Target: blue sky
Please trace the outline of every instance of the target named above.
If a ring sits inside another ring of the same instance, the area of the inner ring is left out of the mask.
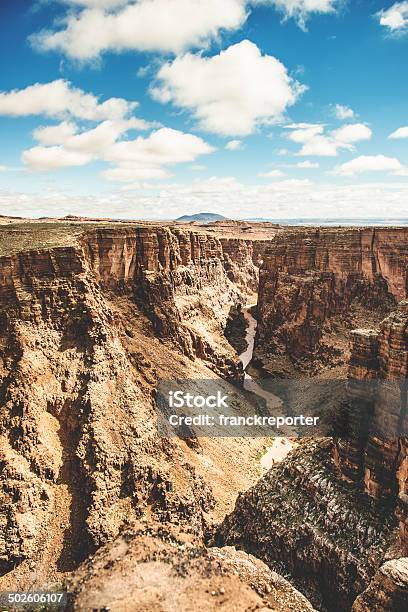
[[[406,66],[408,57],[408,1],[362,0],[53,0],[17,0],[1,3],[0,71],[0,213],[33,216],[76,214],[126,218],[173,218],[181,214],[206,210],[234,217],[296,218],[301,217],[406,217],[408,186],[408,83]]]

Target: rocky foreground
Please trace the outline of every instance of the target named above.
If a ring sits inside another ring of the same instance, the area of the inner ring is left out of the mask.
[[[242,384],[242,367],[227,334],[239,348],[240,306],[259,300],[256,366],[282,376],[309,376],[398,379],[408,379],[408,308],[405,302],[408,258],[408,229],[287,230],[271,225],[222,223],[204,227],[175,225],[71,223],[10,223],[0,231],[0,390],[0,590],[68,587],[71,609],[154,610],[351,610],[402,610],[407,604],[408,485],[407,440],[382,441],[381,436],[357,436],[357,441],[307,440],[262,478],[258,459],[266,442],[261,439],[202,439],[191,441],[161,438],[156,431],[155,390],[159,378],[215,378],[224,389]],[[407,418],[406,397],[403,392],[391,409],[400,426]],[[369,410],[374,423],[391,413],[388,405],[374,400]],[[370,324],[370,330],[349,333]]]

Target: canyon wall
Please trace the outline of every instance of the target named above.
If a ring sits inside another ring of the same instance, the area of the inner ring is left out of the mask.
[[[72,569],[92,551],[116,535],[131,517],[151,516],[164,522],[181,524],[198,538],[202,536],[206,513],[216,504],[210,488],[187,460],[176,442],[159,438],[155,428],[155,387],[159,377],[208,378],[213,373],[238,381],[243,371],[232,348],[223,337],[223,323],[232,304],[246,300],[237,280],[257,277],[248,244],[243,240],[226,254],[219,239],[202,234],[160,227],[88,230],[77,245],[27,251],[0,258],[0,573],[5,575],[2,587],[25,586],[35,566],[37,579],[51,579]]]
[[[258,311],[259,315],[256,356],[270,372],[285,376],[292,376],[297,370],[315,373],[324,366],[343,366],[347,360],[348,342],[348,330],[363,323],[376,325],[407,294],[408,228],[366,228],[340,229],[314,228],[290,230],[275,237],[264,255],[260,276]]]
[[[378,331],[360,329],[352,332],[352,345],[349,372],[349,389],[350,399],[347,409],[347,416],[351,425],[349,437],[337,439],[334,457],[337,465],[345,478],[359,487],[373,498],[387,498],[396,499],[396,511],[400,521],[401,545],[408,546],[408,473],[407,439],[401,434],[408,433],[407,389],[408,369],[408,301],[402,301],[394,312],[382,322]],[[371,381],[368,386],[364,381]]]
[[[407,438],[401,437],[401,432],[407,431],[408,301],[403,301],[381,324],[379,330],[361,329],[353,331],[350,362],[348,366],[349,394],[344,410],[349,429],[345,438],[302,441],[281,465],[273,467],[251,490],[239,496],[234,512],[226,518],[218,531],[215,543],[239,546],[267,562],[270,567],[284,569],[292,575],[297,585],[319,609],[345,611],[354,604],[353,610],[399,610],[408,604],[408,574],[405,556],[408,550],[408,479]]]
[[[214,339],[221,337],[231,305],[245,302],[247,295],[255,290],[258,282],[258,270],[253,261],[253,250],[251,241],[213,237],[207,234],[181,229],[160,227],[156,228],[138,228],[130,230],[100,230],[85,236],[83,240],[86,255],[96,279],[103,288],[132,292],[134,300],[150,319],[159,337],[171,338],[178,343],[186,355],[191,357],[195,355],[214,364],[216,371],[224,376],[238,378],[237,364],[230,359],[225,361],[221,353],[228,354],[227,344],[218,347]]]

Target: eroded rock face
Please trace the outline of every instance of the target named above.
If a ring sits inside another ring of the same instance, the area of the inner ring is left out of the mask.
[[[402,301],[394,312],[382,322],[378,331],[368,330],[357,330],[352,333],[351,361],[349,369],[351,399],[360,400],[356,406],[351,402],[348,415],[351,423],[351,436],[337,441],[334,458],[343,476],[361,488],[371,497],[398,500],[396,508],[400,521],[401,545],[408,546],[407,531],[408,509],[407,502],[408,484],[407,463],[407,440],[401,437],[401,433],[408,430],[407,390],[408,366],[408,301]],[[359,386],[360,381],[378,382],[378,387],[371,383],[369,388]]]
[[[119,612],[132,612],[136,610],[164,610],[168,612],[177,612],[181,610],[222,610],[226,612],[257,609],[286,612],[312,612],[313,608],[308,601],[285,580],[252,556],[229,547],[222,549],[204,547],[184,534],[165,527],[139,525],[124,533],[114,541],[100,549],[94,556],[80,567],[68,584],[73,610],[110,609]]]
[[[398,229],[356,228],[352,229],[321,229],[293,230],[276,236],[266,253],[260,273],[259,318],[256,355],[270,371],[291,376],[296,370],[312,372],[322,368],[322,364],[343,365],[347,362],[347,342],[344,338],[346,331],[362,324],[376,324],[401,300],[406,297],[407,285],[408,241],[408,229]]]
[[[331,458],[332,442],[328,440],[317,442],[305,442],[290,454],[282,464],[274,467],[249,491],[239,496],[233,513],[226,517],[219,529],[215,541],[216,545],[232,545],[243,549],[259,558],[281,573],[289,573],[292,582],[310,599],[317,609],[342,612],[349,610],[356,597],[367,587],[381,562],[383,555],[395,538],[396,520],[386,503],[372,503],[360,492],[340,479]]]
[[[231,303],[238,304],[244,302],[247,294],[256,289],[259,269],[253,263],[253,247],[250,241],[214,237],[203,233],[161,227],[156,229],[140,228],[126,231],[105,230],[97,231],[84,238],[85,250],[96,278],[104,288],[126,291],[131,291],[136,302],[150,319],[158,336],[166,338],[171,338],[179,344],[184,353],[190,357],[195,355],[212,363],[223,377],[239,378],[239,364],[224,360],[222,347],[217,356],[217,346],[212,341],[212,331],[217,336],[225,325]],[[210,324],[207,337],[202,332],[204,323]]]
[[[367,589],[355,601],[352,608],[352,612],[371,612],[376,611],[399,612],[408,608],[408,558],[401,558],[386,562],[378,571]]]
[[[220,376],[238,381],[242,375],[241,366],[223,335],[223,325],[232,302],[245,299],[239,287],[229,279],[233,255],[225,256],[220,240],[202,234],[159,228],[133,228],[97,230],[84,234],[79,247],[60,247],[19,253],[0,259],[0,402],[0,570],[3,575],[15,567],[10,585],[41,584],[56,569],[62,573],[71,571],[86,555],[113,537],[129,519],[147,514],[166,523],[184,524],[186,531],[202,536],[205,513],[215,504],[211,489],[187,460],[176,442],[157,437],[154,390],[159,375],[209,376],[204,363]],[[249,250],[246,256],[238,255],[242,274],[250,277],[256,273]],[[9,586],[7,575],[1,585]]]

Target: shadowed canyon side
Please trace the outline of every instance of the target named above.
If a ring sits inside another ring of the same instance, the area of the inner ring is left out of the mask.
[[[349,330],[358,327],[377,326],[399,301],[407,296],[408,232],[407,228],[366,228],[342,229],[312,228],[287,231],[278,235],[266,251],[261,271],[258,306],[259,320],[255,356],[259,363],[268,371],[279,376],[288,377],[301,374],[316,374],[329,369],[340,376],[344,374],[349,350]]]
[[[218,533],[217,543],[238,545],[274,567],[282,567],[293,575],[299,588],[308,595],[318,608],[323,606],[329,610],[348,610],[361,591],[368,590],[355,605],[355,610],[399,610],[397,602],[408,602],[408,546],[407,529],[408,507],[407,450],[406,439],[389,439],[378,434],[378,424],[385,422],[384,416],[390,409],[390,405],[383,402],[380,393],[369,410],[370,418],[375,427],[368,426],[366,439],[357,436],[351,440],[304,441],[283,464],[270,470],[252,490],[239,496],[234,512],[226,518]],[[376,346],[378,376],[382,379],[399,381],[407,378],[408,338],[408,302],[403,302],[381,325]],[[371,352],[365,348],[374,346],[371,330],[355,332],[349,374],[353,380],[366,380],[367,372],[372,376],[373,361]],[[402,395],[394,405],[396,418],[407,419],[406,398]],[[387,576],[386,585],[382,584],[381,575]],[[381,608],[381,600],[391,603]],[[381,589],[389,591],[385,596]]]
[[[244,385],[244,372],[238,353],[250,362],[255,331],[255,363],[246,379],[266,371],[299,376],[317,372],[332,378],[348,370],[352,379],[406,379],[408,366],[408,308],[404,300],[408,257],[408,229],[284,230],[274,226],[220,222],[206,228],[146,223],[99,227],[82,223],[49,227],[54,242],[24,251],[6,244],[11,254],[0,257],[0,347],[1,363],[0,462],[0,589],[40,588],[66,584],[72,595],[72,609],[85,610],[92,604],[131,611],[135,597],[148,609],[165,600],[169,610],[185,608],[193,593],[202,608],[231,610],[261,607],[282,612],[310,610],[395,610],[407,600],[407,440],[384,442],[374,436],[359,435],[355,440],[302,440],[262,477],[260,459],[272,442],[261,438],[169,439],[159,437],[156,427],[156,387],[159,379],[214,379],[224,392]],[[381,397],[366,409],[374,424],[390,411]],[[36,231],[34,222],[31,228],[4,230],[5,242]],[[401,393],[392,418],[406,419],[406,395]],[[350,330],[365,319],[371,329]],[[142,572],[147,585],[142,595],[138,587]],[[258,325],[250,314],[258,301]]]

